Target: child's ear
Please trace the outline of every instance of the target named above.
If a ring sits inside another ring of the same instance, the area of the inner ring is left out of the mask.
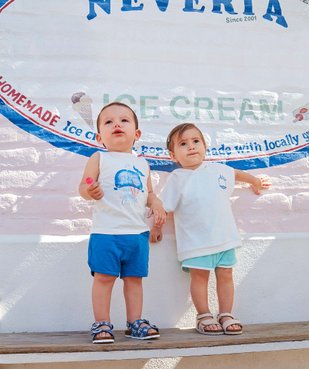
[[[141,136],[141,132],[138,128],[135,133],[135,141],[139,140],[139,139]]]
[[[102,139],[102,137],[98,132],[96,135],[96,140],[99,144],[103,145],[104,148],[106,148],[106,147]]]
[[[98,132],[96,135],[96,140],[97,142],[102,144],[102,138],[100,134]]]
[[[173,161],[177,163],[177,161],[175,155],[172,151],[169,151],[170,156],[172,160]]]

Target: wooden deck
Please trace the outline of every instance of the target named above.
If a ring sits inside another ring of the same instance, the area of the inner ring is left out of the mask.
[[[148,341],[137,340],[125,338],[123,331],[115,331],[115,343],[111,344],[92,344],[89,332],[64,332],[0,334],[0,354],[16,354],[53,353],[100,352],[143,350],[184,349],[190,348],[241,345],[271,343],[299,341],[304,341],[309,340],[309,322],[295,322],[291,323],[261,324],[245,326],[243,334],[238,336],[230,336],[224,335],[212,337],[199,334],[193,329],[184,330],[176,329],[161,329],[161,338]]]

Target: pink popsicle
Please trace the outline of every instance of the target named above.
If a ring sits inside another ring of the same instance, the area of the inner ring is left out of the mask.
[[[89,186],[90,186],[94,183],[94,179],[91,177],[87,177],[85,180],[86,184]]]

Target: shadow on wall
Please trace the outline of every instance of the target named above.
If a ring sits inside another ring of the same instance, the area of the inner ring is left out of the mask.
[[[307,261],[309,256],[308,241],[305,233],[303,236],[287,234],[285,235],[281,234],[276,237],[254,237],[247,239],[243,242],[244,246],[238,252],[238,256],[239,262],[235,271],[235,283],[236,287],[235,310],[240,318],[246,323],[256,323],[304,321],[308,320],[309,300],[304,283],[307,279]]]
[[[91,301],[91,291],[92,279],[87,264],[87,236],[70,236],[65,237],[53,236],[0,236],[0,257],[1,261],[0,280],[5,281],[0,288],[0,332],[49,331],[69,331],[88,330],[93,320]],[[238,251],[239,262],[235,269],[235,281],[236,291],[234,312],[245,324],[308,320],[309,300],[305,285],[307,279],[308,241],[307,237],[288,238],[289,236],[254,238],[249,238],[244,241],[244,247]],[[150,276],[144,280],[144,317],[162,328],[173,327],[193,327],[195,319],[195,311],[189,297],[189,275],[181,271],[176,255],[174,236],[166,235],[162,242],[151,246],[150,255]],[[124,329],[126,320],[122,286],[122,282],[118,280],[113,291],[111,317],[116,329]],[[212,278],[210,292],[210,304],[213,314],[217,312],[214,280]]]
[[[7,236],[9,239],[1,245],[1,262],[0,280],[5,281],[0,290],[0,332],[7,332],[70,330],[77,330],[81,328],[79,322],[81,314],[80,310],[82,305],[82,320],[91,321],[91,289],[90,280],[85,277],[87,267],[86,263],[87,253],[84,240],[78,241],[73,239],[69,242],[63,242],[64,238],[56,237],[24,236],[17,241],[18,236]],[[83,262],[79,262],[75,255],[78,250],[82,255]]]
[[[55,236],[12,236],[0,237],[0,257],[3,266],[0,270],[0,280],[5,281],[0,288],[0,332],[49,331],[67,331],[88,330],[93,321],[91,301],[91,290],[92,280],[87,263],[87,250],[88,236],[80,236],[63,237]],[[144,280],[144,317],[161,327],[171,327],[175,326],[191,305],[188,297],[189,291],[189,277],[181,271],[175,256],[175,246],[168,235],[163,243],[151,247],[150,264],[150,277]],[[117,280],[112,297],[111,319],[116,329],[124,329],[126,324],[125,309],[122,288],[122,281]]]

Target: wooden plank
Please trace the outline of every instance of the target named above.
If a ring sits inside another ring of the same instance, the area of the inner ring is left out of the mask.
[[[0,354],[15,354],[20,353],[24,354],[37,353],[55,353],[74,352],[117,351],[163,349],[178,349],[202,347],[227,346],[231,345],[254,344],[297,341],[309,340],[309,322],[295,322],[291,323],[262,324],[246,325],[242,335],[234,336],[223,335],[219,336],[208,336],[199,334],[193,329],[179,330],[181,329],[161,329],[161,338],[153,340],[137,340],[126,338],[123,331],[115,331],[115,344],[92,344],[90,336],[88,332],[61,332],[0,334]]]

